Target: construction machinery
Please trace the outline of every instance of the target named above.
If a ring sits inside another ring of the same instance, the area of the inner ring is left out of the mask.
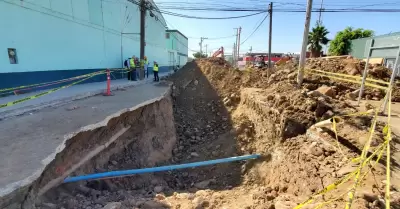
[[[218,57],[220,54],[223,59],[224,57],[224,47],[221,47],[215,52],[214,53],[212,56],[213,57]]]

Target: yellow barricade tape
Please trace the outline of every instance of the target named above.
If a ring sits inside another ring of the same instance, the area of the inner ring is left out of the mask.
[[[43,92],[32,96],[26,97],[21,99],[6,103],[2,104],[0,104],[0,108],[3,108],[15,105],[16,104],[24,102],[30,100],[35,99],[42,96],[55,92],[62,89],[66,88],[84,81],[97,75],[104,74],[104,72],[93,75],[89,77],[84,78],[81,80],[75,82],[68,85],[63,86],[52,89],[48,91]]]
[[[337,127],[335,117],[333,117],[332,120],[332,128],[335,134],[335,136],[336,140],[335,140],[339,150],[341,154],[344,158],[345,159],[347,160],[347,158],[344,154],[341,148],[339,143],[337,130],[336,127]]]
[[[387,157],[386,162],[387,160],[386,169],[386,184],[385,201],[386,209],[390,209],[390,187],[391,183],[390,168],[390,160],[391,162],[390,155],[391,154],[390,143],[391,139],[392,141],[391,132],[390,122],[391,118],[391,100],[392,86],[389,86],[388,96],[389,100],[388,105],[388,114],[387,125],[382,131],[387,133],[387,139],[385,140],[388,140],[387,146],[387,150],[386,157]]]
[[[320,76],[324,77],[328,77],[329,78],[343,81],[357,84],[360,84],[360,82],[355,80],[351,80],[343,78],[335,77],[336,76],[331,76],[319,73],[314,73],[305,71],[306,73]],[[385,87],[374,84],[366,82],[365,81],[365,86],[367,86],[380,89],[385,90],[387,90],[387,87]]]
[[[351,190],[348,194],[348,200],[346,204],[345,209],[350,209],[351,207],[355,192],[356,192],[356,188],[358,184],[361,170],[366,164],[367,163],[366,158],[375,130],[378,117],[379,108],[378,110],[378,107],[375,111],[374,117],[371,126],[368,139],[363,149],[360,157],[361,161],[359,168],[357,171],[356,175],[354,180],[355,182]],[[390,96],[388,92],[383,101]]]
[[[95,75],[97,73],[103,72],[106,70],[101,70],[103,71],[100,71],[83,75],[78,76],[65,79],[58,80],[54,81],[40,83],[23,86],[15,87],[10,88],[0,89],[0,93],[1,92],[11,91],[16,90],[31,87],[42,85],[58,82],[67,81],[67,80],[83,78],[93,75]]]
[[[317,72],[324,73],[332,75],[336,75],[350,78],[353,78],[359,81],[360,82],[362,81],[362,77],[360,76],[354,76],[346,74],[339,73],[335,73],[327,71],[325,71],[314,69],[306,69],[308,70]],[[380,80],[370,78],[366,78],[367,81],[369,81],[378,83],[386,85],[388,85],[391,83],[389,82],[388,82]]]
[[[294,209],[299,209],[309,204],[318,196],[326,193],[334,189],[350,180],[350,178],[354,176],[360,168],[356,168],[358,169],[354,171],[342,178],[329,185],[323,189],[319,191],[312,196],[295,207]],[[366,160],[366,162],[369,162],[378,152],[379,150],[380,152],[385,145],[386,145],[387,141],[386,141],[378,147]]]
[[[386,147],[382,146],[381,150],[375,162],[369,169],[369,170],[365,172],[361,178],[361,182],[360,180],[359,185],[364,178],[365,180],[365,178],[370,171],[374,168],[376,164],[378,164],[384,152],[385,148]],[[351,189],[350,189],[345,192],[341,194],[335,198],[332,199],[319,204],[315,209],[318,209],[324,206],[325,205],[329,204],[335,201],[336,201],[341,198],[347,193],[351,191]]]

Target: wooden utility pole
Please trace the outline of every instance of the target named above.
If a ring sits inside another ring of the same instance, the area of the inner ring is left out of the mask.
[[[145,0],[140,0],[140,60],[141,62],[144,58],[145,54],[145,25],[146,11],[146,7]],[[144,70],[140,65],[140,70],[139,75],[141,80],[145,79],[144,78]]]
[[[310,24],[312,5],[312,0],[308,0],[307,4],[306,15],[305,25],[304,29],[303,38],[302,48],[300,56],[299,66],[298,69],[297,82],[299,86],[300,87],[303,81],[304,73],[304,68],[306,59],[306,55],[308,43],[308,37]]]
[[[270,19],[269,24],[269,49],[268,53],[269,51],[268,60],[268,66],[269,70],[272,69],[271,60],[272,41],[272,19],[273,7],[273,3],[272,1],[269,5],[269,15]]]

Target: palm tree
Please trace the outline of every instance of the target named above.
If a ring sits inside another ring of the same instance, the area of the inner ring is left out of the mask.
[[[324,26],[318,23],[317,23],[315,27],[312,28],[311,32],[309,32],[308,41],[309,49],[311,52],[311,57],[318,57],[321,55],[322,45],[326,45],[330,40],[326,37],[329,32]]]

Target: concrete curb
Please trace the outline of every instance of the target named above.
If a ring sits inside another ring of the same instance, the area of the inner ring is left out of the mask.
[[[61,99],[53,100],[49,102],[45,102],[38,104],[19,108],[2,112],[0,116],[0,121],[14,117],[19,116],[45,108],[50,107],[55,107],[69,103],[74,101],[77,100],[83,99],[94,96],[104,93],[104,88],[99,90],[89,92],[85,92],[72,96],[66,97]],[[153,82],[153,80],[151,79],[146,79],[138,82],[134,82],[126,84],[122,84],[117,86],[112,86],[110,91],[114,91],[123,88],[128,88],[146,84]],[[164,78],[169,76],[173,74],[174,73],[169,73],[167,74],[161,75],[160,78]]]

